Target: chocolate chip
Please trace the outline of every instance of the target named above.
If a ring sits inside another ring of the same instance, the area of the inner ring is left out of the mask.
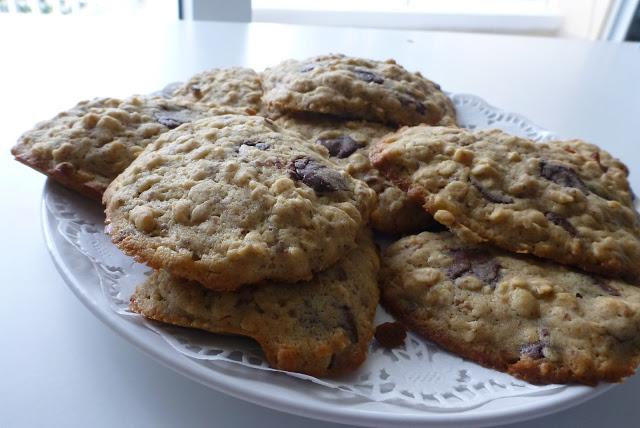
[[[603,278],[599,277],[592,277],[592,279],[595,285],[596,285],[608,294],[612,296],[618,297],[622,295],[621,294],[619,290],[611,285],[610,285],[609,281]]]
[[[173,129],[185,123],[191,122],[192,118],[187,110],[162,110],[154,113],[154,117],[157,122],[161,124],[170,129]]]
[[[385,80],[381,77],[372,72],[365,70],[360,69],[356,69],[352,71],[354,72],[354,73],[359,79],[364,81],[370,83],[382,84]]]
[[[292,161],[289,166],[289,174],[293,179],[301,181],[313,189],[317,192],[327,192],[343,190],[348,190],[348,185],[343,176],[336,171],[318,163],[314,160],[306,158],[299,158]]]
[[[272,119],[268,118],[264,118],[264,123],[271,129],[275,131],[279,131],[279,129],[275,122]]]
[[[347,135],[343,135],[332,139],[319,139],[315,142],[322,145],[328,149],[330,156],[340,158],[340,159],[348,157],[360,147],[358,143],[349,136]]]
[[[451,266],[447,269],[447,274],[452,281],[466,274],[473,274],[484,282],[493,286],[496,284],[500,276],[501,265],[493,258],[488,254],[479,250],[454,249],[451,252],[453,259]]]
[[[471,183],[482,195],[485,199],[492,203],[507,204],[513,203],[515,201],[509,196],[504,194],[498,190],[492,190],[488,189],[481,184],[475,177],[471,176],[470,175],[469,179]]]
[[[348,333],[350,341],[353,343],[357,343],[359,339],[357,324],[354,316],[349,306],[345,305],[341,307],[344,317],[344,321],[340,326]]]
[[[332,369],[335,363],[336,355],[337,354],[332,354],[331,358],[327,367],[328,370]]]
[[[302,73],[306,73],[313,70],[315,67],[316,66],[311,64],[307,64],[305,65],[299,69],[299,72]]]
[[[236,293],[237,299],[234,305],[234,309],[242,306],[246,306],[254,300],[254,294],[250,287],[245,287]]]
[[[278,241],[275,246],[274,248],[276,253],[279,254],[283,254],[288,251],[289,245],[281,241]]]
[[[543,351],[547,345],[544,341],[538,341],[533,343],[525,345],[521,347],[520,352],[521,356],[527,357],[533,359],[539,359],[544,358]]]
[[[341,266],[337,266],[335,269],[336,279],[339,281],[346,281],[348,278],[348,276],[346,272]]]
[[[561,227],[567,231],[571,236],[576,236],[578,232],[576,228],[566,219],[560,215],[556,213],[552,212],[545,212],[545,216],[548,220],[556,225]]]
[[[198,85],[191,85],[190,89],[193,96],[198,99],[202,98],[202,94],[201,87]]]
[[[241,145],[249,146],[251,147],[255,147],[260,150],[266,150],[270,148],[272,146],[268,143],[266,143],[259,141],[254,141],[248,140],[250,141],[244,141]]]
[[[76,168],[75,167],[72,163],[68,162],[61,162],[55,166],[55,171],[56,173],[64,176],[65,175],[71,175],[75,172]]]
[[[540,163],[540,175],[545,178],[558,184],[565,187],[572,187],[578,189],[585,194],[589,194],[589,190],[582,180],[573,169],[570,168],[563,165],[556,164],[541,160]]]
[[[385,348],[390,349],[402,346],[403,345],[407,335],[406,330],[403,325],[397,322],[387,322],[377,326],[375,332],[375,337],[379,344]]]
[[[405,95],[398,95],[397,97],[400,102],[402,106],[407,107],[413,106],[418,113],[422,115],[424,115],[427,113],[427,109],[425,105],[420,102]]]
[[[550,345],[550,333],[548,329],[544,327],[539,329],[539,337],[540,339],[536,342],[521,346],[520,352],[521,356],[528,357],[534,359],[539,359],[544,358],[544,349]]]

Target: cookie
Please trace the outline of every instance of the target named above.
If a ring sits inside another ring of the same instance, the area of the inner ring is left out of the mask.
[[[196,74],[187,82],[175,89],[172,96],[179,100],[194,103],[201,103],[216,106],[225,106],[252,109],[255,113],[261,110],[262,84],[259,76],[253,69],[237,67],[229,68],[216,68]]]
[[[537,143],[496,130],[474,132],[455,128],[418,126],[404,129],[383,139],[372,151],[373,164],[389,179],[408,192],[410,198],[422,200],[425,208],[439,222],[447,226],[466,242],[488,242],[514,252],[531,254],[600,274],[623,277],[634,282],[640,275],[640,229],[637,215],[633,207],[632,194],[627,180],[628,170],[622,163],[596,146],[578,140]]]
[[[311,112],[334,115],[343,118],[361,119],[371,121],[399,125],[436,124],[442,120],[455,123],[455,110],[451,101],[440,89],[438,85],[425,78],[419,73],[410,73],[391,59],[384,62],[344,56],[335,54],[313,57],[304,61],[288,60],[263,72],[264,102],[272,114],[296,112]]]
[[[131,300],[131,309],[149,318],[171,324],[202,329],[215,333],[232,334],[251,337],[260,344],[270,365],[278,369],[304,373],[315,376],[333,376],[354,370],[365,360],[374,329],[373,321],[378,301],[377,273],[380,261],[369,233],[360,233],[357,246],[335,265],[315,275],[311,281],[298,284],[270,283],[245,287],[234,293],[208,290],[195,283],[173,277],[164,271],[156,271],[137,289]]]
[[[402,234],[421,231],[433,226],[435,222],[431,216],[423,210],[420,204],[409,200],[405,193],[380,174],[369,162],[369,151],[373,144],[384,135],[391,133],[394,129],[381,124],[363,121],[347,121],[310,114],[298,114],[296,115],[286,115],[276,119],[276,123],[286,129],[297,132],[310,142],[327,148],[332,160],[355,178],[365,181],[378,195],[378,201],[371,214],[370,221],[373,228],[380,232],[388,234]]]
[[[605,279],[529,256],[515,254],[481,245],[467,244],[448,232],[436,234],[426,232],[399,240],[388,247],[382,258],[381,281],[381,297],[383,305],[402,322],[428,339],[463,357],[534,383],[575,383],[594,384],[600,381],[617,382],[633,374],[640,361],[640,289],[622,281]]]
[[[157,269],[165,269],[174,275],[197,281],[212,289],[230,291],[241,286],[266,280],[289,282],[310,280],[315,272],[328,268],[354,247],[356,234],[366,224],[376,194],[362,182],[354,179],[318,151],[318,147],[311,148],[295,134],[284,132],[270,120],[257,116],[223,115],[196,121],[164,134],[152,144],[109,186],[104,197],[109,232],[115,244],[128,254]]]
[[[99,200],[109,183],[130,164],[145,147],[162,133],[179,125],[207,115],[207,109],[158,97],[147,97],[136,96],[123,100],[112,98],[99,98],[78,103],[75,107],[39,124],[21,136],[18,142],[11,150],[17,160],[43,173],[62,184],[91,198]]]

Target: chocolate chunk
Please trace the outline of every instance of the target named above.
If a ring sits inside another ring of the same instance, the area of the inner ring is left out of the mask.
[[[416,112],[417,112],[422,115],[424,115],[427,113],[427,109],[425,105],[423,103],[415,101],[415,106]]]
[[[397,97],[401,104],[401,105],[405,107],[414,106],[415,109],[419,114],[424,115],[427,113],[427,109],[425,105],[420,102],[405,95],[398,95]]]
[[[495,285],[499,277],[500,273],[501,265],[494,260],[489,260],[486,262],[472,265],[471,270],[475,276],[476,276],[484,282],[490,284]]]
[[[592,279],[595,285],[596,285],[608,294],[612,296],[618,297],[622,295],[621,294],[619,290],[611,285],[610,285],[609,281],[603,278],[599,277],[592,277]]]
[[[447,269],[447,274],[452,281],[466,274],[472,274],[484,282],[493,286],[496,284],[500,276],[501,265],[496,260],[486,253],[479,250],[474,250],[456,249],[451,252],[453,259],[451,266]]]
[[[373,82],[374,83],[378,84],[382,84],[385,80],[381,77],[372,72],[365,70],[360,69],[356,69],[352,71],[354,72],[354,73],[358,78],[359,79],[369,83]]]
[[[561,227],[567,231],[571,236],[576,236],[578,232],[576,228],[566,219],[560,215],[556,213],[552,212],[546,212],[545,217],[551,222]]]
[[[305,65],[299,69],[299,72],[302,73],[306,73],[313,70],[315,67],[315,65],[311,64],[307,64]]]
[[[248,140],[250,141],[245,141],[240,145],[255,147],[260,150],[266,150],[270,148],[272,146],[268,143],[266,143],[259,141],[254,141]]]
[[[387,322],[377,326],[375,332],[375,337],[379,344],[385,348],[390,349],[402,346],[403,345],[407,335],[406,330],[403,325],[397,322]]]
[[[340,158],[340,159],[348,157],[360,147],[358,143],[349,136],[347,135],[343,135],[332,139],[319,139],[315,142],[322,145],[328,149],[330,156]]]
[[[198,85],[191,85],[190,89],[193,96],[198,99],[202,98],[202,94],[201,87]]]
[[[349,340],[353,343],[357,343],[359,339],[357,324],[354,316],[349,306],[343,305],[341,308],[343,312],[344,317],[344,321],[340,326],[347,332],[349,336]]]
[[[318,163],[314,160],[306,158],[299,158],[292,161],[289,166],[289,174],[293,179],[302,181],[305,184],[312,188],[317,192],[327,192],[343,190],[348,190],[348,185],[343,176],[336,171]]]
[[[188,111],[189,110],[162,110],[154,113],[154,117],[157,122],[165,126],[170,129],[173,129],[185,123],[191,122],[192,119]]]
[[[563,165],[556,164],[541,160],[540,163],[540,175],[545,178],[558,184],[565,187],[572,187],[578,189],[586,195],[590,192],[586,185],[573,169],[570,168]]]
[[[545,341],[540,341],[525,345],[521,347],[520,352],[521,356],[526,357],[533,359],[539,359],[544,358],[543,351],[547,345]]]
[[[513,203],[515,201],[509,196],[504,194],[498,190],[491,190],[486,188],[474,177],[470,175],[469,179],[471,183],[482,195],[485,199],[492,203],[507,204]]]

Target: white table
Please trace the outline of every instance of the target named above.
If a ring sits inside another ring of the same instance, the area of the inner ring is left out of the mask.
[[[0,19],[0,139],[2,146],[0,153],[0,231],[2,254],[0,261],[0,427],[27,426],[235,426],[258,427],[305,426],[309,428],[332,425],[268,410],[212,391],[161,366],[104,326],[79,303],[59,277],[45,248],[40,225],[40,196],[45,178],[12,160],[8,150],[22,131],[87,97],[152,92],[170,81],[183,80],[196,71],[215,66],[245,65],[260,69],[289,57],[304,57],[319,53],[338,52],[382,59],[393,57],[410,69],[418,69],[448,90],[478,94],[497,106],[520,113],[563,136],[583,138],[595,142],[621,158],[633,169],[631,180],[636,190],[640,189],[640,155],[637,123],[640,119],[640,50],[637,44],[620,45],[521,37],[367,30],[252,24],[105,21],[25,17],[17,20]],[[572,427],[635,426],[640,418],[640,375],[584,405],[519,426]]]

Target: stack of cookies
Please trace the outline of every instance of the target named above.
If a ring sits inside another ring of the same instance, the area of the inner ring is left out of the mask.
[[[70,188],[104,203],[108,233],[123,252],[156,269],[132,296],[130,309],[156,321],[256,339],[273,368],[331,377],[357,368],[364,360],[374,333],[374,318],[379,299],[405,325],[446,348],[472,360],[534,382],[579,382],[616,381],[633,373],[640,359],[640,291],[632,283],[640,272],[640,230],[624,165],[597,147],[580,141],[537,143],[496,131],[471,131],[458,128],[453,104],[435,83],[394,63],[324,54],[304,61],[288,60],[261,73],[241,68],[216,69],[198,74],[166,97],[135,96],[125,100],[101,99],[84,102],[25,133],[12,151],[16,158]],[[374,233],[401,238],[383,251],[381,268]]]
[[[640,359],[640,289],[634,285],[640,273],[640,227],[624,165],[597,147],[577,140],[536,143],[495,130],[471,132],[453,128],[418,126],[388,136],[372,151],[373,164],[451,232],[427,233],[404,237],[386,249],[381,277],[382,303],[397,317],[424,336],[465,357],[532,382],[549,383],[617,381],[634,373]]]

